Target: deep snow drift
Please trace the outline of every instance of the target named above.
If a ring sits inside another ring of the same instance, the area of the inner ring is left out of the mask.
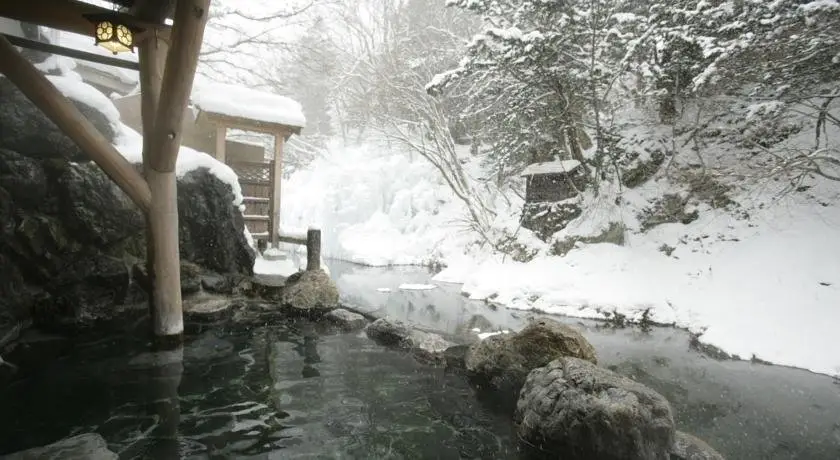
[[[529,263],[519,263],[476,247],[476,237],[463,229],[464,207],[439,179],[433,167],[420,157],[412,158],[392,144],[342,148],[334,147],[327,156],[291,176],[284,185],[283,225],[303,227],[314,224],[324,230],[324,256],[372,265],[442,263],[448,266],[433,281],[462,283],[465,294],[516,309],[539,309],[547,312],[587,318],[605,318],[618,313],[634,320],[647,319],[686,328],[701,335],[699,340],[745,359],[755,358],[833,375],[840,374],[840,348],[835,337],[840,319],[840,187],[824,181],[804,192],[779,193],[785,183],[769,181],[753,186],[733,187],[729,196],[739,204],[737,212],[698,205],[699,219],[689,224],[663,224],[641,233],[636,215],[655,198],[681,189],[664,178],[655,179],[635,189],[621,191],[622,205],[615,205],[613,193],[607,191],[599,200],[587,200],[584,214],[563,232],[581,235],[597,233],[608,222],[623,222],[627,227],[625,246],[607,244],[579,245],[564,257],[546,255],[544,250]],[[497,200],[498,224],[510,227],[518,216],[521,199],[512,198],[507,208],[504,200]]]

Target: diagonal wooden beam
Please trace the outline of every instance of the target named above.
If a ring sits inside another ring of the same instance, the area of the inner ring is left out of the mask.
[[[13,47],[5,37],[0,37],[0,73],[4,74],[51,120],[93,160],[145,213],[151,208],[151,192],[147,183],[135,169],[78,109],[72,102],[56,89],[54,85]]]

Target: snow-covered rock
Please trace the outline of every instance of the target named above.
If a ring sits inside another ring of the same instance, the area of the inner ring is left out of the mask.
[[[519,438],[527,445],[539,451],[572,460],[602,459],[607,460],[637,459],[644,460],[668,460],[674,443],[675,427],[670,404],[664,397],[650,388],[581,359],[568,357],[554,360],[546,366],[535,369],[528,376],[520,395],[514,416]]]

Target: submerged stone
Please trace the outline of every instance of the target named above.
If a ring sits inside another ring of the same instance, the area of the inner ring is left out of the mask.
[[[438,363],[444,361],[444,352],[455,344],[448,341],[438,334],[413,329],[402,321],[382,318],[368,325],[365,330],[368,337],[381,345],[409,351],[420,360]]]
[[[327,313],[324,318],[331,323],[346,331],[354,331],[363,329],[368,323],[367,319],[363,315],[343,309],[336,309]]]
[[[80,435],[65,439],[49,445],[34,448],[11,454],[5,457],[6,460],[118,460],[119,456],[108,449],[106,441],[98,434],[91,433]]]
[[[534,370],[530,373],[520,394],[514,417],[519,437],[525,444],[532,447],[537,455],[574,460],[602,459],[607,460],[637,459],[642,460],[669,460],[675,437],[675,428],[670,404],[663,396],[648,387],[584,360],[568,357],[553,361],[546,366]]]
[[[724,457],[706,442],[690,434],[679,431],[676,432],[674,445],[672,453],[671,460],[724,460]]]

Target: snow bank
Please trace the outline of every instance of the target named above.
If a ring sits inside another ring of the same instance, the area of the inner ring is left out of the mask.
[[[48,80],[63,94],[70,99],[78,101],[90,106],[105,115],[116,133],[120,131],[120,114],[112,102],[105,95],[95,88],[83,82],[79,79],[77,74],[70,73],[67,75],[57,76],[47,75]]]
[[[383,144],[348,148],[332,147],[326,157],[317,159],[307,168],[297,172],[282,184],[284,201],[281,220],[284,228],[303,228],[314,226],[322,229],[322,249],[324,256],[374,266],[420,264],[441,260],[449,255],[459,255],[474,236],[465,231],[461,221],[464,211],[463,205],[453,198],[447,186],[427,161]]]
[[[271,123],[277,123],[295,127],[305,127],[306,121],[299,103],[287,97],[271,93],[255,90],[241,86],[211,82],[201,79],[196,79],[191,95],[191,101],[194,106],[204,111],[227,115],[233,117],[241,117]]]
[[[176,176],[181,177],[192,171],[202,168],[207,168],[209,172],[225,183],[231,186],[234,197],[233,204],[240,207],[240,211],[244,211],[242,191],[236,173],[227,165],[220,162],[210,155],[185,146],[181,146],[176,163]],[[119,136],[115,146],[127,160],[133,163],[142,163],[142,135],[120,122]]]
[[[751,220],[735,220],[723,213],[705,209],[699,220],[689,225],[665,224],[644,235],[630,235],[625,247],[607,244],[585,245],[563,257],[540,257],[529,263],[502,262],[497,259],[474,264],[466,260],[441,272],[435,279],[464,282],[463,291],[475,299],[491,299],[495,303],[517,309],[536,309],[555,314],[600,319],[616,312],[638,321],[646,312],[650,320],[683,327],[701,335],[699,340],[746,359],[754,357],[778,364],[795,366],[826,374],[840,374],[840,348],[836,340],[840,316],[840,198],[836,194],[819,200],[794,195],[769,207],[757,202],[750,211]],[[669,257],[658,249],[664,244],[676,248]]]
[[[436,288],[437,286],[433,284],[423,284],[405,283],[400,285],[399,285],[398,289],[403,290],[431,290]]]

